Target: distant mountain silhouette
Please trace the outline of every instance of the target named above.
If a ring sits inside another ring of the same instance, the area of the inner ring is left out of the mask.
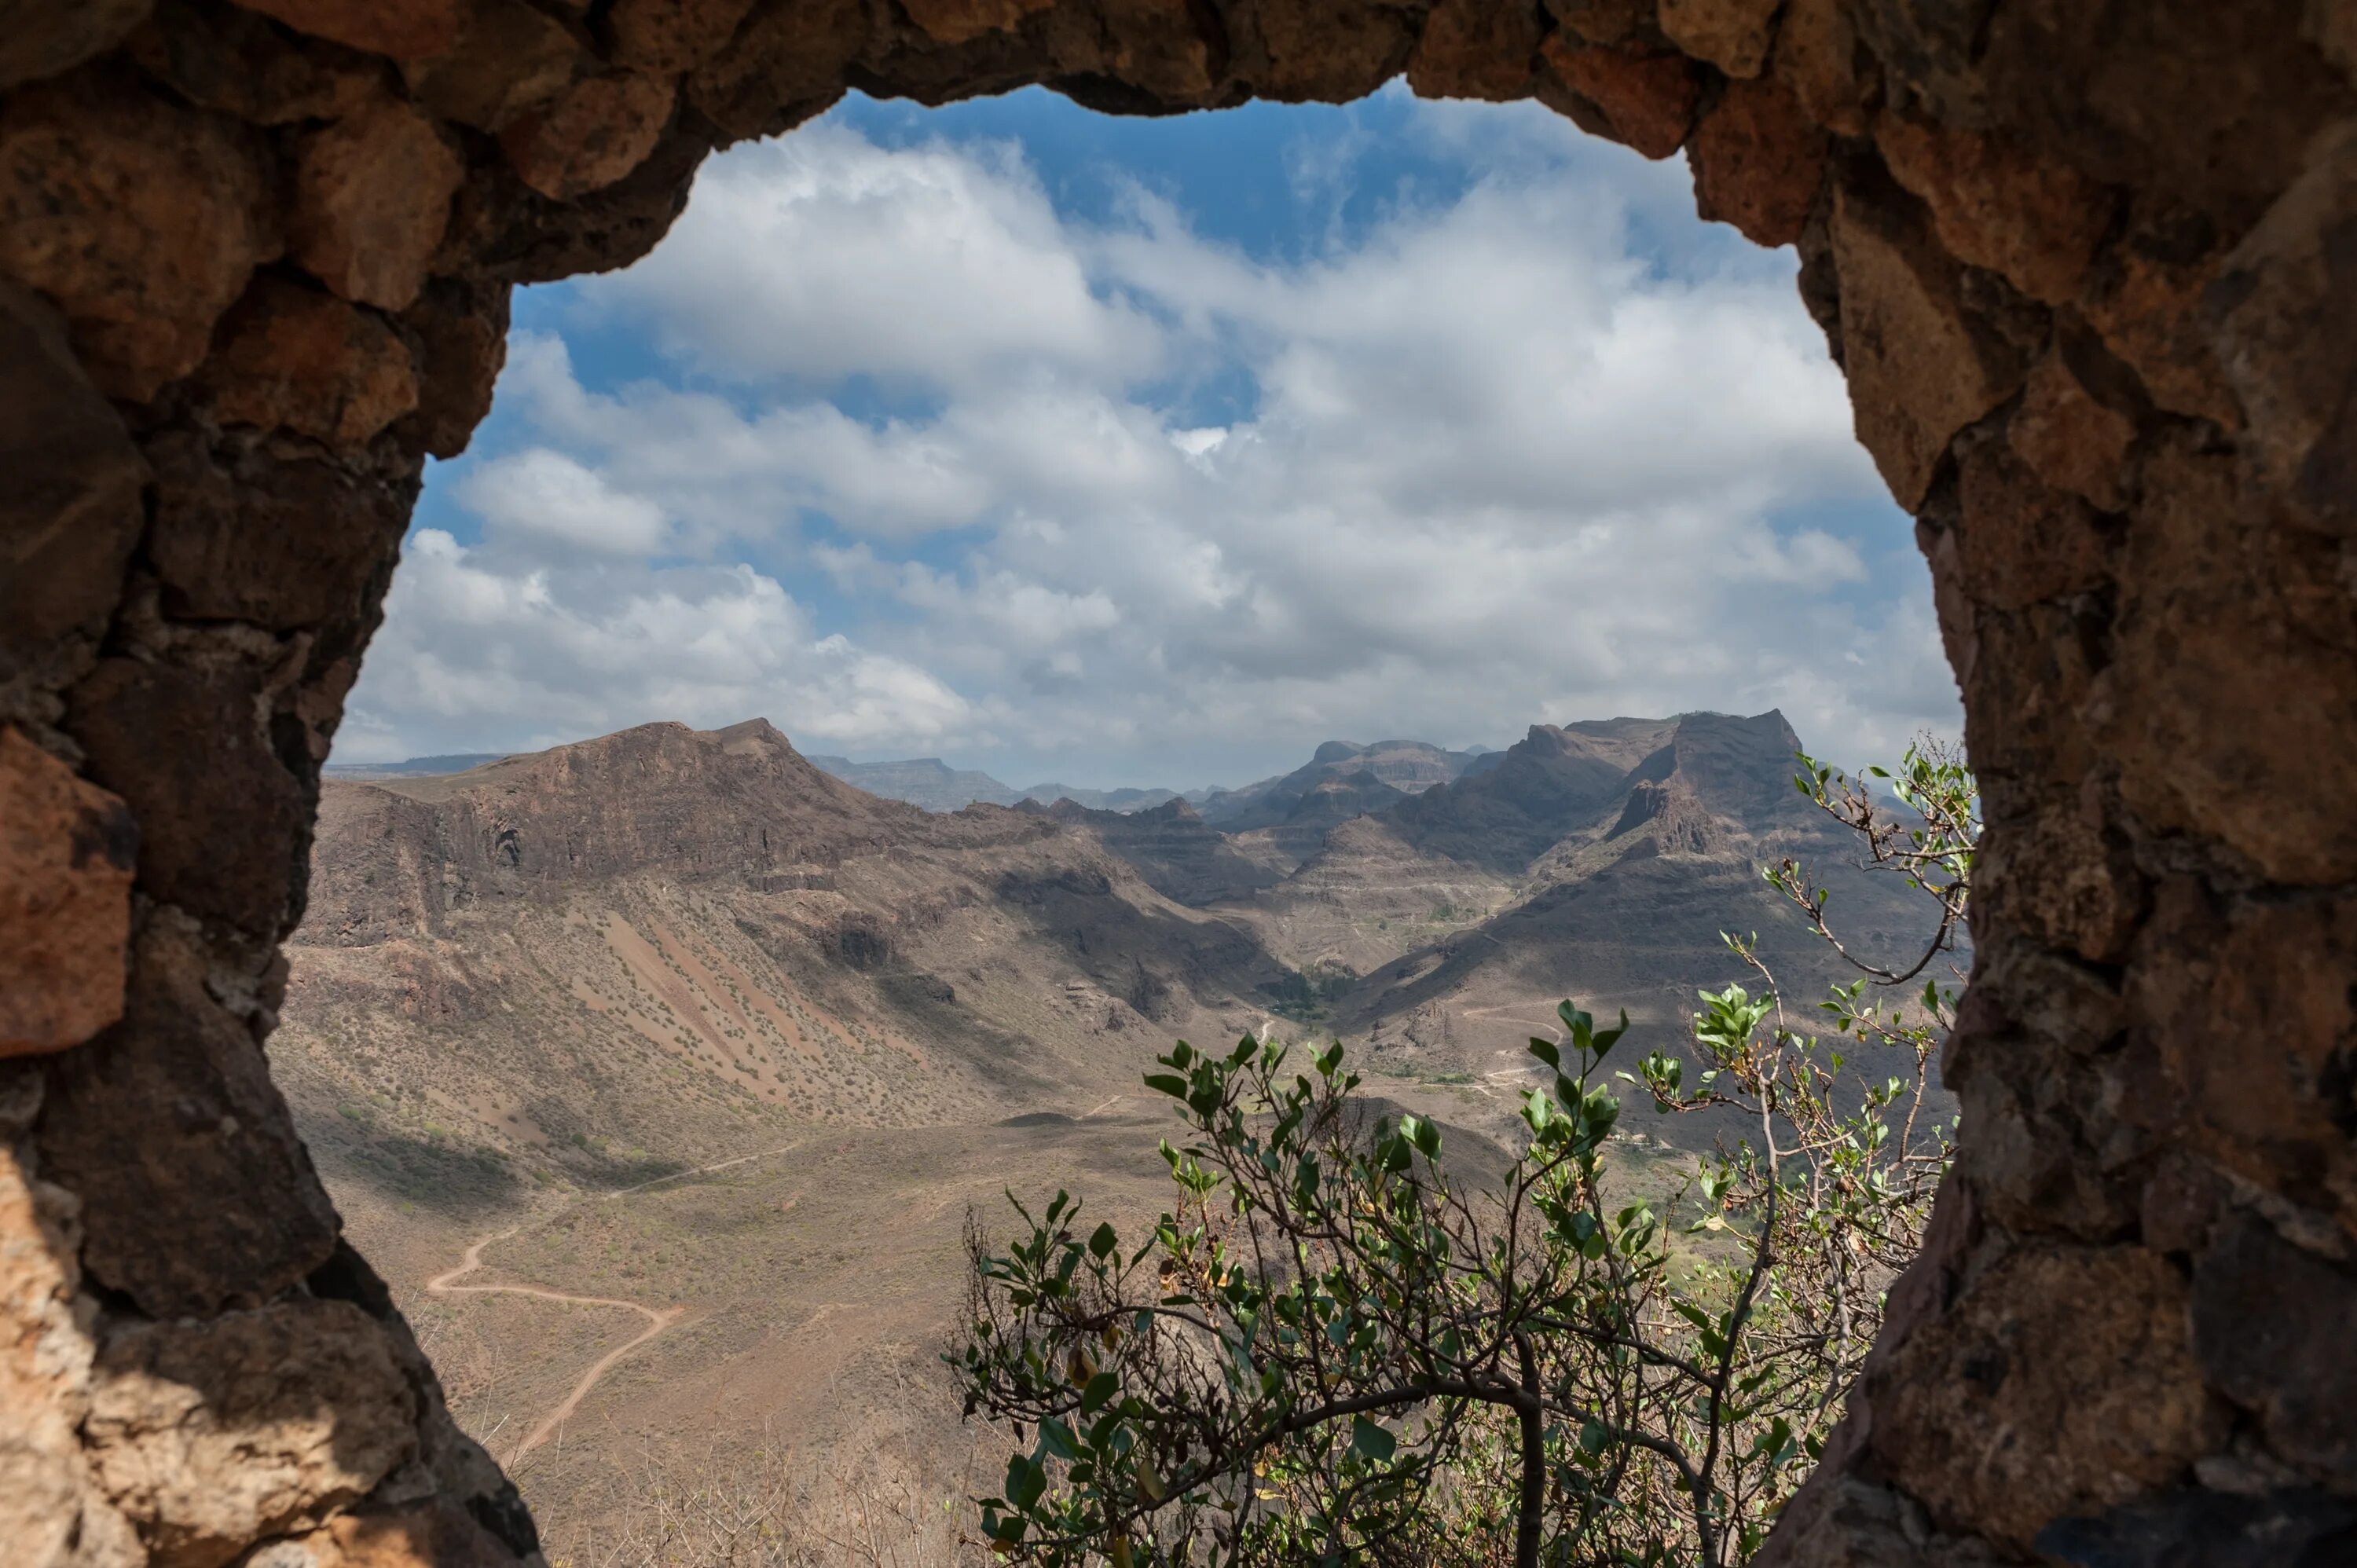
[[[1413,795],[1458,778],[1486,754],[1481,748],[1454,751],[1415,740],[1390,740],[1364,745],[1333,739],[1317,746],[1309,762],[1291,772],[1232,789],[1207,791],[1193,798],[1208,822],[1227,832],[1243,832],[1275,826],[1290,821],[1307,795],[1329,780],[1362,775],[1404,795]]]

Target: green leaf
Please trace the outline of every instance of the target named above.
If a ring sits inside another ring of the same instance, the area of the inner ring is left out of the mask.
[[[1144,1081],[1146,1086],[1173,1098],[1184,1100],[1188,1093],[1188,1080],[1175,1075],[1166,1074],[1146,1075]]]
[[[1090,1251],[1096,1259],[1103,1260],[1114,1251],[1117,1245],[1117,1234],[1110,1222],[1101,1223],[1093,1233],[1089,1243]]]
[[[1089,1380],[1083,1390],[1080,1408],[1082,1414],[1092,1414],[1106,1404],[1117,1391],[1118,1380],[1111,1371],[1100,1371]]]
[[[1387,1463],[1396,1451],[1396,1439],[1394,1434],[1379,1424],[1361,1414],[1353,1416],[1351,1450],[1361,1457],[1374,1463]]]
[[[1558,1047],[1554,1043],[1539,1037],[1534,1036],[1529,1038],[1528,1052],[1544,1063],[1551,1069],[1560,1071],[1560,1054]]]
[[[1018,1452],[1010,1457],[1006,1484],[1006,1499],[1017,1510],[1027,1511],[1035,1506],[1046,1491],[1047,1477],[1044,1467]]]

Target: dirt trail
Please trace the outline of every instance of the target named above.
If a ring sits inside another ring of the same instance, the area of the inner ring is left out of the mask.
[[[633,1300],[582,1295],[529,1284],[465,1284],[457,1283],[482,1267],[482,1253],[489,1245],[512,1237],[528,1227],[546,1223],[563,1209],[477,1239],[467,1247],[458,1264],[426,1282],[423,1289],[430,1295],[510,1294],[566,1304],[609,1307],[634,1312],[646,1319],[646,1326],[637,1336],[605,1354],[588,1368],[562,1402],[542,1419],[501,1463],[511,1467],[556,1433],[574,1413],[600,1379],[624,1358],[667,1328],[687,1310],[682,1305],[656,1307]],[[800,1142],[738,1156],[604,1193],[586,1201],[609,1201],[663,1184],[723,1170],[799,1147]]]
[[[1564,1029],[1559,1019],[1542,1021],[1517,1016],[1507,1011],[1508,1007],[1521,1005],[1514,1003],[1461,1009],[1459,1016],[1466,1019],[1490,1018],[1542,1031],[1559,1038]]]

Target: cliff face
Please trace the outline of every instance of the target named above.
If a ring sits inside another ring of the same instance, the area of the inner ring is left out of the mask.
[[[1632,783],[1679,779],[1683,795],[1708,811],[1765,829],[1772,821],[1801,825],[1811,813],[1789,784],[1800,742],[1780,713],[1771,712],[1748,719],[1695,714],[1673,720],[1610,720],[1564,726],[1534,725],[1524,739],[1460,780],[1399,805],[1388,816],[1401,837],[1422,851],[1512,875],[1566,836],[1593,829],[1598,813],[1618,803]]]
[[[373,918],[379,878],[351,860],[387,854],[386,875],[432,876],[435,886],[416,888],[415,904],[432,915],[490,899],[548,896],[569,886],[657,867],[690,880],[729,878],[749,885],[822,873],[845,857],[893,843],[961,836],[955,829],[940,832],[919,808],[866,795],[810,766],[768,722],[758,720],[704,734],[676,724],[657,724],[444,777],[329,784],[324,791],[310,923]],[[433,865],[405,865],[409,852],[429,845]],[[342,908],[346,897],[358,897],[361,908]]]
[[[932,102],[1042,82],[1116,113],[1361,96],[1397,74],[1424,94],[1537,100],[1653,157],[1684,151],[1703,214],[1801,253],[1801,289],[1850,381],[1859,436],[1919,529],[1988,804],[1975,988],[1947,1058],[1969,1133],[1930,1249],[1905,1282],[1841,1443],[1778,1528],[1768,1563],[2151,1561],[2177,1541],[2214,1556],[2330,1554],[2356,1487],[2345,1377],[2357,1177],[2349,1101],[2357,817],[2319,780],[2348,773],[2357,717],[2357,621],[2345,569],[2357,378],[2347,233],[2357,218],[2357,55],[2344,5],[2298,0],[1931,5],[1898,0],[1661,0],[1499,7],[1472,0],[794,4],[33,0],[0,44],[0,821],[12,898],[0,910],[10,1065],[0,1086],[3,1539],[32,1563],[228,1563],[261,1540],[316,1563],[529,1556],[533,1527],[485,1456],[457,1436],[402,1319],[339,1233],[264,1061],[327,755],[430,455],[455,455],[489,406],[514,285],[626,264],[659,241],[711,147],[799,124],[849,88]],[[300,1367],[260,1409],[194,1378],[185,1410],[103,1419],[166,1368]]]

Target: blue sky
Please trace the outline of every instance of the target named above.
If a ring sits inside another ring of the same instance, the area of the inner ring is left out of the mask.
[[[1792,290],[1793,262],[1695,218],[1685,169],[1588,139],[1540,107],[1421,102],[1394,89],[1349,107],[1263,105],[1161,120],[1109,120],[1037,91],[934,111],[856,99],[788,137],[714,158],[670,238],[628,272],[522,291],[494,410],[464,457],[431,467],[400,573],[337,748],[341,760],[540,746],[660,718],[708,725],[768,715],[806,749],[872,758],[931,754],[1021,783],[1232,783],[1292,766],[1326,737],[1507,744],[1534,721],[1781,705],[1811,743],[1846,759],[1889,755],[1916,728],[1953,728],[1955,703],[1910,531],[1851,437],[1838,378]]]

